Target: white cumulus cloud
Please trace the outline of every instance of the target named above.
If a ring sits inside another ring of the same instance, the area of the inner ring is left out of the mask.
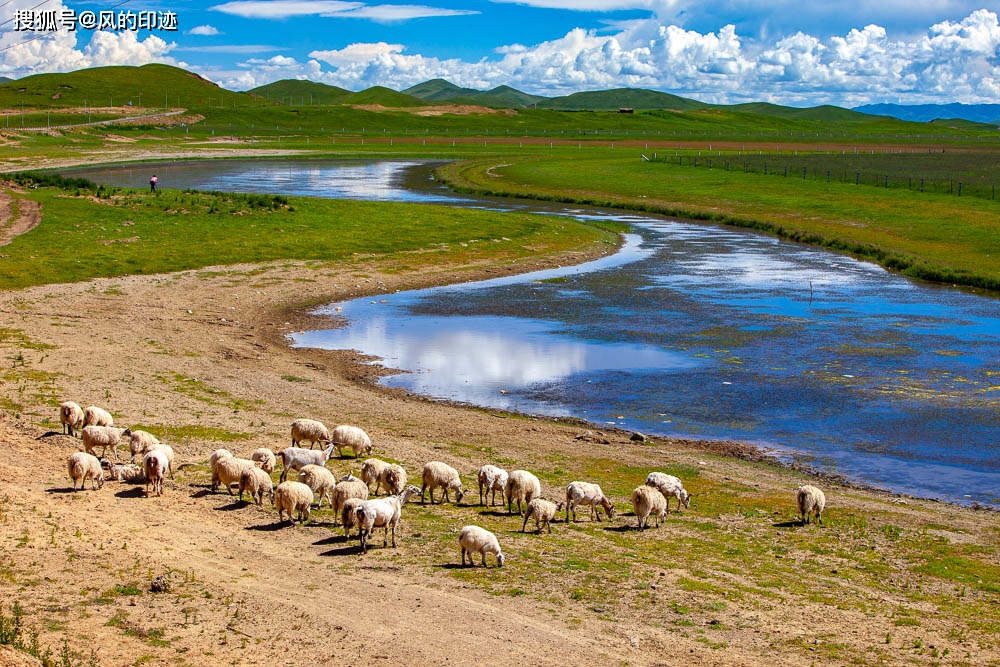
[[[185,32],[186,35],[207,36],[215,36],[223,34],[216,27],[209,25],[200,25],[202,26],[197,26]]]

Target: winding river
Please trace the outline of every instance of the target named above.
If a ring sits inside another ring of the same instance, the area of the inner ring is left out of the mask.
[[[567,415],[650,434],[745,441],[867,483],[906,493],[966,503],[1000,504],[1000,301],[959,290],[913,282],[868,263],[747,231],[647,216],[458,197],[432,183],[429,166],[413,162],[231,161],[80,170],[71,172],[105,184],[142,187],[155,170],[162,186],[483,206],[627,221],[633,227],[621,252],[586,265],[496,280],[353,300],[322,309],[349,326],[297,334],[296,346],[359,350],[406,372],[382,380],[433,397],[536,414]]]

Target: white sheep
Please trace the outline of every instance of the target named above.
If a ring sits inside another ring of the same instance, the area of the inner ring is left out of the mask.
[[[89,478],[92,483],[92,489],[96,490],[103,487],[104,480],[103,469],[99,459],[95,456],[86,452],[76,452],[68,458],[67,466],[69,475],[73,484],[73,490],[76,491],[76,482],[80,481],[80,490],[84,489],[86,480]]]
[[[686,509],[690,507],[690,496],[684,487],[680,479],[672,475],[655,471],[648,474],[645,485],[655,488],[667,499],[667,513],[669,513],[670,499],[672,497],[676,498],[678,502],[677,510],[680,511],[682,503]]]
[[[280,483],[275,490],[273,502],[278,512],[279,522],[283,521],[283,513],[287,512],[289,516],[288,521],[294,525],[296,515],[302,524],[310,519],[310,507],[313,501],[313,492],[306,484],[295,481],[286,481]]]
[[[486,554],[490,553],[495,555],[497,562],[497,567],[502,567],[505,561],[505,556],[502,552],[495,534],[477,525],[467,525],[462,528],[459,534],[459,542],[462,552],[462,566],[466,565],[466,557],[468,553],[468,564],[474,567],[473,554],[478,553],[482,555],[482,565],[487,567]]]
[[[96,406],[88,406],[85,410],[83,424],[84,427],[92,425],[99,426],[114,426],[114,421],[112,416],[108,411]]]
[[[134,464],[118,464],[108,462],[108,480],[137,484],[145,483],[146,479],[144,470],[142,466]]]
[[[172,447],[158,441],[154,437],[152,441],[146,438],[140,438],[144,443],[136,448],[133,441],[130,442],[130,449],[132,452],[133,461],[136,454],[144,457],[148,452],[155,450],[161,450],[167,457],[169,465],[168,471],[170,478],[173,479],[173,474],[175,455]],[[124,429],[123,436],[129,433],[129,429]],[[136,431],[131,434],[137,433],[145,433],[141,431]]]
[[[256,468],[256,464],[248,459],[239,458],[230,456],[231,457],[221,457],[216,460],[211,471],[211,491],[215,492],[220,484],[224,486],[230,495],[234,495],[232,485],[240,483],[241,476],[243,471],[248,468]]]
[[[337,483],[337,481],[332,472],[324,466],[313,464],[309,464],[304,466],[299,470],[298,481],[302,482],[311,488],[314,493],[318,495],[318,500],[317,509],[322,507],[323,499],[326,498],[332,508],[336,510],[333,506],[332,492]]]
[[[797,505],[802,517],[802,524],[804,525],[809,522],[808,515],[813,514],[821,525],[822,523],[822,513],[825,508],[826,501],[824,492],[820,489],[811,485],[801,485],[797,491]]]
[[[213,451],[208,460],[209,468],[213,468],[217,460],[224,457],[232,457],[234,456],[232,452],[223,448]]]
[[[634,489],[631,497],[634,512],[638,521],[638,529],[642,530],[646,527],[648,518],[651,514],[655,515],[656,527],[660,526],[660,521],[666,517],[668,500],[657,488],[645,484]]]
[[[143,467],[146,479],[146,496],[150,497],[150,486],[155,495],[159,496],[163,494],[163,482],[169,470],[170,464],[165,452],[158,449],[154,449],[145,454],[143,461]]]
[[[527,504],[532,500],[541,496],[541,487],[540,482],[535,475],[525,470],[515,470],[509,473],[507,483],[505,486],[504,494],[507,498],[508,506],[508,514],[512,513],[513,500],[517,500],[519,515],[523,514],[521,506],[522,500]]]
[[[345,537],[345,541],[350,540],[350,533],[351,529],[357,526],[359,527],[359,537],[360,535],[360,529],[357,517],[357,509],[365,499],[352,497],[344,500],[341,510],[341,520],[344,527]]]
[[[102,447],[101,456],[103,458],[108,448],[113,452],[115,460],[118,461],[117,448],[121,441],[123,430],[112,426],[88,425],[81,430],[84,451],[93,454],[93,450],[97,447]]]
[[[597,521],[601,521],[598,506],[603,507],[610,520],[614,515],[614,508],[612,504],[604,494],[600,486],[594,483],[575,481],[566,486],[566,522],[570,523],[570,515],[576,522],[576,508],[582,506],[591,506],[590,514],[592,522],[596,514]]]
[[[257,449],[251,454],[250,459],[256,462],[259,467],[266,472],[269,473],[273,472],[276,466],[276,457],[273,451],[268,448],[263,447]]]
[[[274,487],[270,476],[267,472],[260,468],[254,466],[252,467],[244,467],[240,475],[239,488],[239,498],[242,503],[244,491],[249,493],[250,497],[257,505],[261,506],[265,495],[274,505]]]
[[[404,468],[397,464],[388,464],[381,474],[379,481],[379,486],[385,488],[387,494],[401,494],[407,483],[407,475]]]
[[[364,461],[361,468],[361,477],[377,497],[380,485],[379,483],[385,469],[389,466],[389,463],[376,458],[369,458]]]
[[[551,535],[551,522],[559,511],[563,508],[564,502],[555,503],[541,498],[535,498],[528,503],[521,532],[525,532],[526,526],[529,519],[534,517],[536,524],[536,532],[540,534],[543,527],[547,527]]]
[[[74,428],[81,428],[84,420],[84,410],[76,403],[71,401],[67,401],[60,404],[59,408],[60,420],[63,433],[68,433],[72,437],[74,434]]]
[[[343,457],[343,448],[348,447],[352,448],[354,454],[354,458],[358,458],[362,454],[366,455],[370,454],[373,448],[372,440],[366,432],[359,427],[350,425],[338,425],[333,430],[329,438],[337,449],[338,457]]]
[[[335,447],[331,444],[326,450],[314,450],[295,447],[286,448],[276,454],[276,457],[281,459],[283,468],[280,478],[281,483],[285,481],[288,473],[291,469],[299,470],[306,465],[312,464],[324,466],[329,459]]]
[[[321,422],[311,419],[297,419],[291,423],[291,436],[292,446],[295,447],[304,442],[310,442],[310,449],[313,449],[316,444],[321,444],[330,440],[330,433],[328,428]]]
[[[433,461],[424,465],[422,472],[421,503],[424,503],[424,491],[429,490],[431,504],[434,504],[433,492],[437,488],[443,488],[443,501],[449,501],[449,491],[454,490],[456,494],[456,503],[460,503],[464,496],[464,491],[458,471],[451,466],[439,461]]]
[[[501,494],[501,504],[503,503],[505,488],[508,477],[508,472],[501,468],[489,464],[485,464],[478,470],[477,477],[479,486],[480,500],[480,505],[485,505],[485,496],[492,492],[492,498],[490,506],[494,506],[496,493],[499,490]]]
[[[385,532],[384,539],[384,546],[388,546],[388,537],[390,530],[392,534],[392,547],[396,548],[396,529],[400,519],[402,507],[412,495],[420,491],[417,487],[410,485],[405,488],[402,493],[381,498],[363,501],[356,511],[359,526],[361,547],[363,553],[367,553],[367,543],[374,528],[383,527]]]
[[[361,500],[367,500],[369,493],[369,486],[362,480],[357,478],[352,475],[346,475],[338,481],[332,492],[332,497],[331,506],[336,517],[337,513],[342,511],[348,500],[354,499]]]
[[[133,463],[137,454],[143,455],[155,444],[159,444],[159,440],[152,434],[143,430],[133,430],[130,428],[125,428],[121,436],[129,438],[130,459]]]

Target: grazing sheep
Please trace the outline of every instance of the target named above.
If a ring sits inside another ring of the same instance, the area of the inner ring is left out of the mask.
[[[175,455],[172,447],[158,441],[154,437],[152,442],[143,438],[146,442],[137,449],[134,447],[134,441],[130,442],[130,450],[132,450],[132,457],[133,461],[136,454],[143,456],[149,452],[155,450],[163,451],[167,457],[169,465],[169,476],[173,480],[173,472]],[[123,432],[123,436],[127,435],[130,431],[126,428]],[[145,432],[140,431],[131,432],[132,435]]]
[[[822,523],[822,513],[825,508],[825,495],[823,491],[816,487],[811,485],[803,485],[798,488],[797,493],[797,505],[802,517],[802,524],[804,525],[809,522],[808,515],[813,514],[821,525]]]
[[[348,500],[353,499],[362,500],[367,500],[369,493],[369,487],[364,481],[350,475],[347,475],[338,481],[332,492],[332,497],[331,506],[336,517],[337,513],[342,511]]]
[[[154,449],[145,454],[143,461],[143,467],[146,479],[146,496],[150,497],[150,486],[155,495],[159,496],[163,494],[163,482],[169,470],[169,461],[165,452],[158,449]]]
[[[429,491],[431,504],[434,504],[433,491],[437,488],[443,488],[443,501],[449,501],[449,490],[454,490],[456,494],[456,503],[460,503],[464,496],[464,491],[459,474],[455,468],[442,462],[434,461],[424,465],[422,472],[421,503],[424,504],[424,493],[425,489]]]
[[[270,476],[267,472],[260,468],[254,466],[252,467],[244,467],[240,475],[239,488],[239,498],[242,503],[244,492],[248,492],[251,498],[258,506],[262,506],[263,499],[266,495],[274,505],[274,487]]]
[[[387,494],[401,494],[407,483],[407,475],[404,468],[397,464],[389,464],[382,472],[379,482],[380,486],[385,488]]]
[[[143,455],[155,444],[159,444],[159,440],[152,434],[143,430],[133,430],[130,428],[125,428],[121,436],[129,438],[129,445],[131,460],[134,464],[137,453]]]
[[[485,495],[492,493],[492,498],[490,506],[494,506],[496,492],[500,490],[501,496],[501,504],[503,503],[505,487],[508,479],[508,472],[500,467],[487,464],[480,468],[477,475],[479,487],[480,499],[480,505],[484,505]]]
[[[487,568],[486,554],[490,553],[495,555],[497,562],[497,567],[502,567],[506,558],[502,552],[495,534],[477,525],[467,525],[460,530],[459,541],[462,551],[462,566],[466,565],[466,554],[468,554],[469,565],[474,567],[473,554],[478,553],[482,555],[482,565]]]
[[[522,532],[524,532],[529,518],[534,517],[536,522],[536,532],[540,535],[543,527],[547,527],[550,534],[552,533],[550,523],[564,506],[564,502],[553,503],[553,502],[539,498],[535,498],[528,503],[522,527]]]
[[[276,457],[273,451],[268,448],[257,448],[251,455],[250,459],[256,462],[259,467],[266,472],[269,473],[273,472],[276,466]]]
[[[92,425],[99,426],[114,426],[114,421],[112,415],[102,408],[95,406],[88,406],[85,410],[83,424],[84,427]]]
[[[341,511],[341,520],[344,527],[345,535],[345,541],[350,540],[350,530],[356,526],[359,528],[359,538],[360,536],[360,526],[357,517],[357,509],[364,500],[360,498],[347,498],[344,501]]]
[[[80,490],[84,489],[85,483],[88,478],[92,481],[92,489],[96,490],[103,487],[104,479],[103,470],[99,459],[95,456],[86,452],[76,452],[69,457],[67,462],[68,472],[73,484],[73,490],[76,491],[76,482],[80,481]]]
[[[288,521],[294,525],[296,514],[301,524],[310,519],[310,509],[313,499],[313,491],[306,484],[295,481],[286,481],[280,483],[274,491],[273,503],[278,512],[279,522],[283,521],[283,513],[287,512],[289,516]]]
[[[107,479],[109,480],[137,484],[146,483],[145,472],[142,466],[134,464],[115,464],[108,462],[108,472]]]
[[[102,447],[101,457],[103,458],[108,448],[112,450],[115,460],[118,461],[117,448],[121,441],[123,430],[112,426],[88,425],[81,430],[84,451],[93,454],[93,450],[97,447]]]
[[[508,514],[512,513],[512,506],[515,499],[517,500],[519,515],[523,514],[521,506],[522,500],[527,504],[532,500],[541,496],[541,487],[538,478],[530,472],[523,470],[515,470],[509,473],[507,483],[505,486],[504,494],[507,498],[508,506]]]
[[[390,464],[377,458],[369,458],[362,463],[361,472],[361,477],[377,497],[383,472]]]
[[[296,447],[292,447],[286,448],[275,455],[281,458],[283,469],[280,478],[281,483],[285,481],[288,473],[291,469],[299,470],[306,465],[312,464],[324,466],[329,459],[335,446],[331,445],[327,449],[318,451]]]
[[[298,481],[303,482],[312,489],[312,491],[318,495],[318,500],[317,509],[321,508],[323,500],[325,497],[333,508],[332,492],[337,483],[337,481],[331,471],[323,466],[313,464],[309,464],[302,467],[299,471]]]
[[[361,546],[363,554],[367,552],[367,543],[374,528],[383,527],[385,532],[384,539],[384,546],[388,546],[388,536],[391,529],[392,536],[392,547],[396,548],[396,528],[400,520],[402,507],[412,495],[420,490],[412,485],[405,487],[402,493],[382,498],[362,501],[356,512],[359,525]]]
[[[645,484],[660,491],[663,496],[667,499],[667,513],[669,513],[669,501],[672,496],[678,500],[678,506],[677,510],[680,511],[682,503],[686,509],[690,507],[690,496],[684,488],[680,479],[672,475],[656,471],[649,473],[646,479]]]
[[[638,529],[642,530],[646,527],[649,514],[655,514],[656,526],[658,528],[661,520],[666,517],[668,500],[658,489],[648,485],[643,485],[635,488],[631,496],[634,512],[638,521]]]
[[[234,495],[232,487],[233,484],[239,485],[242,473],[246,468],[256,468],[255,462],[249,460],[230,456],[231,457],[221,457],[216,460],[212,468],[211,490],[214,494],[220,484],[224,486],[230,495]]]
[[[566,495],[566,522],[569,523],[571,514],[575,523],[576,519],[576,507],[589,505],[591,509],[590,513],[592,522],[596,514],[597,521],[601,521],[598,506],[603,507],[609,520],[614,516],[614,507],[604,494],[599,485],[593,483],[574,481],[567,486]]]
[[[365,431],[359,427],[348,425],[338,425],[333,430],[329,438],[337,449],[338,457],[343,457],[343,448],[347,447],[351,447],[354,453],[354,458],[358,458],[362,454],[367,455],[371,453],[373,446],[371,439]]]
[[[214,451],[210,456],[208,462],[209,468],[213,468],[217,460],[224,457],[233,457],[234,455],[230,451],[226,449],[221,448]]]
[[[67,433],[71,436],[74,436],[74,428],[81,428],[84,420],[84,410],[76,403],[71,401],[67,401],[60,404],[59,408],[60,420],[63,433]]]
[[[327,427],[321,422],[311,419],[296,419],[291,426],[291,436],[292,446],[295,447],[304,442],[310,442],[310,450],[316,445],[330,440],[330,433]]]

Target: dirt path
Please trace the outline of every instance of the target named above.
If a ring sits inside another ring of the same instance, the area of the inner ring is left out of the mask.
[[[0,191],[0,246],[6,245],[19,235],[28,232],[39,224],[41,220],[41,213],[40,206],[37,202],[19,197],[12,191]]]

